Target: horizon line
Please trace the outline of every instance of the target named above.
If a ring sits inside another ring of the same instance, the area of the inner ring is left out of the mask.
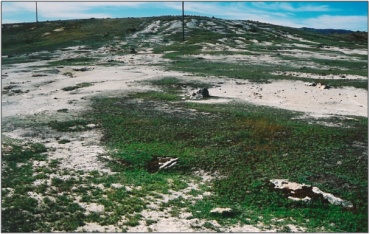
[[[96,19],[97,20],[118,19],[128,19],[133,18],[137,19],[142,18],[150,18],[171,17],[182,17],[182,13],[178,15],[170,15],[150,16],[146,16],[118,17],[114,17],[116,18],[109,17],[101,18],[97,17],[83,18],[69,19],[49,20],[24,22],[4,23],[2,21],[1,25],[7,25],[26,24],[33,24],[49,22],[68,21],[88,20],[92,20]],[[367,31],[355,30],[357,31],[347,29],[339,28],[324,28],[302,27],[296,27],[273,24],[256,20],[240,19],[229,19],[218,17],[211,16],[197,15],[184,14],[184,17],[196,17],[203,18],[216,19],[220,19],[230,21],[246,21],[257,22],[265,24],[273,25],[278,26],[290,28],[301,29],[308,28],[306,29],[327,30],[340,30],[354,32],[369,32]]]

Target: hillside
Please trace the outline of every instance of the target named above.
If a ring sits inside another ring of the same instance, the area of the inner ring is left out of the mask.
[[[195,16],[185,16],[185,42],[183,38],[181,16],[113,19],[90,19],[2,25],[2,232],[9,232],[331,232],[368,232],[368,33],[334,30],[299,29],[245,20],[232,20]]]
[[[182,25],[181,16],[170,16],[166,17],[135,18],[113,19],[97,19],[75,20],[42,22],[38,23],[8,24],[2,25],[2,39],[3,55],[10,55],[25,52],[44,50],[50,50],[77,45],[101,46],[105,42],[113,40],[122,40],[140,34],[138,41],[143,40],[150,41],[150,38],[158,38],[157,43],[162,44],[164,39],[167,43],[181,42],[182,38]],[[192,41],[197,40],[204,42],[213,42],[224,37],[228,38],[230,42],[243,38],[242,40],[246,40],[246,45],[251,44],[248,40],[257,40],[261,42],[270,42],[274,44],[285,43],[301,43],[307,45],[313,45],[317,43],[330,46],[339,46],[351,48],[366,48],[367,42],[367,33],[345,31],[345,33],[339,30],[321,30],[304,28],[298,29],[250,21],[227,20],[212,18],[192,16],[185,16],[186,28],[186,37],[190,44]],[[204,34],[209,34],[209,38],[205,41],[200,36]],[[63,28],[63,31],[53,31],[59,28]],[[199,30],[205,30],[200,33]]]
[[[333,69],[334,75],[340,75],[340,70],[346,69],[348,74],[367,76],[367,51],[356,54],[356,50],[367,50],[367,34],[358,32],[343,34],[324,34],[305,30],[266,24],[260,22],[227,20],[203,17],[187,16],[185,20],[185,42],[182,42],[182,24],[179,17],[169,16],[165,17],[115,19],[98,19],[59,21],[25,24],[3,25],[2,32],[3,64],[21,61],[23,57],[34,61],[52,59],[50,52],[68,47],[79,46],[92,50],[104,47],[111,47],[112,55],[129,54],[132,50],[144,51],[150,48],[155,53],[167,53],[166,57],[173,59],[181,59],[176,55],[195,55],[208,52],[222,54],[241,54],[256,56],[263,54],[268,54],[275,57],[285,65],[273,68],[275,72],[287,73],[287,71],[326,74],[333,68],[343,66],[343,69]],[[329,65],[328,69],[315,69],[322,65]],[[40,55],[36,56],[29,53],[44,51]],[[94,55],[89,53],[88,58],[94,59]],[[293,62],[297,65],[291,66],[284,66]],[[314,62],[313,66],[302,64],[310,64]],[[364,83],[362,87],[368,87]],[[347,57],[354,54],[351,58]],[[260,76],[259,72],[255,75]]]

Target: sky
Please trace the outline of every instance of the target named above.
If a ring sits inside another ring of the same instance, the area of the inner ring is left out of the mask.
[[[298,28],[302,27],[306,27],[322,29],[344,29],[356,31],[368,31],[368,1],[318,1],[267,1],[269,2],[259,1],[248,2],[232,1],[210,1],[184,2],[185,15],[200,15],[226,19],[245,20],[252,20],[261,22]],[[95,1],[83,2],[71,1],[67,2],[57,1],[37,2],[38,16],[38,21],[96,18],[109,18],[142,17],[168,15],[182,15],[182,1],[164,1],[160,2],[146,1],[131,1],[121,2]],[[36,22],[36,3],[29,1],[2,1],[2,23],[11,23],[32,22]]]

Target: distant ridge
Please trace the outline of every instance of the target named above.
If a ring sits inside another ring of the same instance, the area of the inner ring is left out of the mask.
[[[354,31],[341,29],[319,29],[303,27],[301,29],[305,30],[303,31],[308,31],[315,32],[323,34],[349,34],[354,33]]]

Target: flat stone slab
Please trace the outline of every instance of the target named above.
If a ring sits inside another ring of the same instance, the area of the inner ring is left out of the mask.
[[[353,204],[349,201],[344,200],[340,198],[336,197],[332,194],[321,191],[318,187],[312,187],[311,185],[301,184],[295,182],[291,182],[286,179],[273,179],[269,181],[275,185],[274,189],[279,189],[283,191],[289,199],[296,201],[309,201],[312,199],[322,198],[332,204],[337,205],[341,205],[348,208],[352,208]]]

